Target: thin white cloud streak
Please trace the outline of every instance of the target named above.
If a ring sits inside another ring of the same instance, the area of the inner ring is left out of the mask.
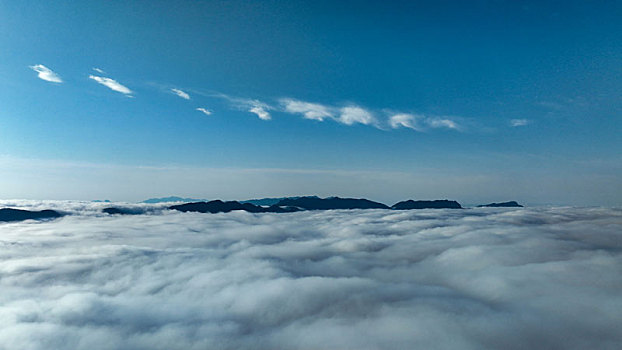
[[[105,86],[114,91],[122,93],[129,96],[133,93],[130,89],[116,81],[116,80],[110,78],[91,75],[89,75],[89,78],[95,81],[100,84]]]
[[[457,123],[452,120],[434,117],[432,118],[427,118],[426,117],[425,122],[429,127],[434,128],[445,128],[457,130],[459,127]]]
[[[619,239],[621,210],[560,208],[392,211],[384,210],[327,211],[286,214],[206,214],[153,211],[162,215],[112,216],[101,213],[102,203],[40,202],[5,203],[39,208],[52,207],[76,214],[55,221],[0,224],[2,246],[0,270],[2,295],[0,341],[5,349],[98,349],[121,348],[146,349],[246,349],[269,348],[296,349],[396,349],[419,348],[460,349],[522,349],[542,346],[559,349],[615,349],[622,341],[620,332],[622,293],[622,245]]]
[[[106,74],[104,70],[103,72],[103,70],[99,68],[93,67],[92,69],[97,72],[101,74]]]
[[[412,129],[418,131],[425,131],[430,128],[434,129],[443,128],[458,130],[462,130],[459,124],[453,120],[445,118],[435,117],[428,117],[421,115],[417,115],[405,113],[398,113],[389,117],[389,124],[391,128],[395,129],[403,127]]]
[[[515,127],[525,126],[529,124],[530,123],[529,120],[525,119],[512,119],[510,122],[510,126]]]
[[[401,113],[393,115],[389,118],[389,123],[390,127],[395,129],[402,127],[409,128],[418,131],[423,131],[423,128],[419,125],[419,121],[424,118],[423,116],[404,113]]]
[[[29,66],[31,69],[38,73],[37,77],[43,80],[50,82],[58,83],[62,83],[63,81],[59,75],[47,67],[41,64],[36,64],[38,65]]]
[[[190,100],[190,98],[189,94],[179,89],[173,88],[172,87],[171,91],[178,96],[184,99],[189,100]]]
[[[210,96],[221,98],[229,101],[232,106],[236,109],[240,110],[244,110],[248,112],[256,115],[262,120],[268,121],[272,119],[270,112],[274,107],[262,101],[255,99],[243,98],[235,97],[220,93],[217,93]]]
[[[201,112],[208,116],[212,114],[212,112],[211,111],[201,107],[197,108],[196,109],[196,110]]]

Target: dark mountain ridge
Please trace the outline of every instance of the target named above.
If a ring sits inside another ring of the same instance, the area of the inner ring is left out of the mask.
[[[214,200],[207,202],[196,202],[170,206],[169,209],[185,212],[216,213],[224,212],[225,213],[236,210],[242,210],[253,213],[281,213],[299,211],[297,208],[286,206],[277,206],[263,207],[248,203],[241,203],[237,201],[228,201]]]
[[[228,201],[215,200],[207,202],[196,202],[170,206],[169,209],[172,209],[184,212],[195,212],[208,213],[229,212],[235,210],[244,210],[253,213],[263,212],[263,208],[249,203],[242,203],[235,201]]]
[[[241,210],[252,213],[288,213],[306,210],[337,210],[360,209],[381,209],[400,210],[423,209],[463,209],[459,202],[452,200],[408,200],[399,202],[390,207],[381,203],[362,198],[348,198],[332,197],[322,198],[315,196],[307,196],[303,197],[269,198],[239,202],[235,201],[224,201],[218,200],[193,202],[169,206],[168,209],[186,212],[215,213],[227,213],[232,211]],[[31,219],[48,219],[61,217],[65,215],[53,210],[33,211],[9,208],[2,208],[0,212],[0,222],[21,221]],[[107,207],[101,211],[111,215],[136,215],[153,213],[153,209],[146,208],[120,207]],[[480,207],[524,207],[515,201],[492,203],[477,206]],[[265,203],[274,203],[275,199],[279,201],[275,204],[269,205],[257,205],[249,202],[254,201]],[[176,199],[181,197],[168,197],[163,199]]]
[[[478,205],[478,207],[523,207],[523,205],[521,205],[515,201],[506,201],[508,202],[492,203],[482,205]]]
[[[308,210],[320,210],[343,209],[389,209],[389,207],[384,204],[364,199],[332,197],[324,198],[324,199],[314,196],[307,196],[309,197],[290,198],[284,199],[275,204],[278,206],[292,206],[302,208]]]
[[[9,208],[0,209],[0,221],[8,222],[15,221],[20,221],[32,219],[40,220],[41,219],[47,219],[58,218],[64,215],[54,210],[49,210],[33,211],[17,209]]]
[[[277,205],[281,200],[290,199],[295,199],[302,198],[299,196],[295,196],[297,197],[275,197],[263,198],[244,200],[238,202],[243,203],[248,203],[260,206],[268,206]]]
[[[462,208],[458,202],[449,200],[417,201],[410,200],[397,203],[391,207],[381,203],[365,199],[346,198],[334,197],[320,198],[316,196],[308,196],[304,197],[291,197],[282,199],[276,204],[268,207],[255,205],[247,202],[227,201],[216,200],[207,202],[197,202],[175,205],[168,207],[168,209],[186,212],[214,213],[227,212],[238,210],[242,210],[253,213],[280,213],[293,212],[303,210],[333,210],[356,209],[391,209],[396,210],[419,209],[438,209],[445,208],[458,209]]]
[[[394,204],[391,208],[395,210],[425,209],[445,209],[443,208],[452,209],[462,209],[462,207],[457,201],[449,200],[408,200]]]

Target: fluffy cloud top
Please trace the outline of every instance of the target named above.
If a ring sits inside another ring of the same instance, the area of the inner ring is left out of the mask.
[[[196,110],[201,112],[207,115],[211,115],[212,113],[211,111],[201,107],[197,108],[196,109]]]
[[[419,348],[456,349],[521,349],[542,347],[564,349],[615,349],[622,343],[619,325],[622,321],[622,274],[621,211],[608,209],[493,209],[396,211],[376,210],[305,212],[289,214],[253,214],[242,212],[223,214],[178,213],[159,209],[158,215],[108,216],[99,211],[104,204],[60,202],[7,203],[25,206],[62,208],[73,215],[55,221],[0,224],[1,250],[0,279],[0,342],[4,349],[228,349],[278,348],[283,349],[396,349]]]
[[[97,82],[98,83],[103,85],[114,91],[116,91],[122,93],[126,95],[130,95],[133,93],[130,89],[116,81],[116,80],[110,78],[91,75],[89,75],[89,78]]]
[[[30,66],[31,69],[38,73],[38,78],[39,78],[46,81],[57,83],[62,83],[63,81],[59,75],[47,67],[41,64],[36,65]]]
[[[174,88],[170,90],[178,96],[184,99],[189,100],[190,98],[189,94],[181,90]]]

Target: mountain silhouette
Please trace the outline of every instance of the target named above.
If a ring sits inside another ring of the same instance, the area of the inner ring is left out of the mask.
[[[345,198],[335,197],[320,198],[316,196],[306,196],[304,197],[290,197],[282,199],[276,204],[268,207],[256,205],[246,202],[213,200],[208,202],[194,202],[170,206],[168,209],[186,212],[215,213],[225,213],[236,210],[241,210],[253,213],[288,213],[303,210],[322,210],[345,209],[389,209],[400,210],[415,209],[444,208],[461,209],[462,207],[458,202],[450,200],[421,200],[419,201],[409,200],[397,203],[392,208],[384,204],[366,199]],[[123,209],[113,212],[111,207],[111,213],[118,214],[124,214]]]
[[[441,209],[445,208],[452,209],[461,209],[462,207],[457,201],[449,200],[416,200],[418,201],[410,200],[395,203],[391,208],[397,210],[423,209]]]
[[[291,198],[283,199],[276,204],[279,206],[286,206],[297,207],[309,210],[320,210],[343,209],[389,209],[389,207],[384,204],[364,199],[345,198],[333,197],[324,198],[324,199],[314,196],[306,196],[308,197]]]
[[[240,203],[248,203],[260,206],[271,206],[275,205],[281,201],[281,200],[290,199],[296,199],[301,197],[281,197],[279,198],[268,198],[252,199],[240,201]]]
[[[58,212],[53,210],[49,210],[33,211],[17,209],[9,208],[0,209],[0,221],[8,222],[13,221],[21,221],[31,219],[42,219],[57,218],[63,216],[62,214]]]
[[[215,200],[207,202],[196,202],[177,205],[170,206],[169,209],[178,210],[178,211],[187,212],[214,213],[225,212],[225,213],[236,210],[242,210],[253,213],[267,212],[265,208],[248,203],[242,203],[235,201],[228,201],[224,202],[220,200]]]
[[[521,205],[515,201],[507,201],[509,202],[491,203],[477,206],[480,207],[523,207],[523,205]]]
[[[186,212],[215,213],[228,212],[237,210],[241,210],[253,213],[287,213],[299,211],[301,210],[299,208],[288,206],[281,206],[273,205],[269,207],[263,207],[248,203],[241,203],[237,201],[228,201],[215,200],[207,202],[196,202],[170,206],[168,209]]]

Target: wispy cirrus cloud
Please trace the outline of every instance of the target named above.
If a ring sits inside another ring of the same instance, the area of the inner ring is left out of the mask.
[[[196,109],[196,110],[201,112],[205,114],[206,115],[210,115],[213,113],[209,110],[201,107],[197,108]]]
[[[395,129],[403,127],[419,131],[424,131],[430,129],[447,129],[459,131],[464,131],[463,124],[457,121],[458,117],[434,116],[427,116],[419,114],[404,113],[387,110],[375,111],[359,105],[353,104],[338,106],[300,100],[288,97],[278,99],[278,105],[274,106],[256,99],[234,97],[220,93],[215,93],[208,96],[222,98],[228,100],[234,108],[247,111],[255,114],[263,120],[271,120],[270,110],[290,114],[301,115],[304,119],[320,121],[331,120],[350,126],[357,124],[369,125],[381,129],[386,129],[387,123],[390,128]]]
[[[102,70],[102,69],[95,67],[92,68],[92,69],[97,72],[101,74],[106,74],[105,71]]]
[[[50,82],[58,83],[62,83],[63,81],[59,75],[47,67],[41,64],[36,64],[38,65],[29,66],[31,69],[38,73],[37,77],[43,80]]]
[[[290,98],[283,98],[279,100],[282,107],[285,112],[293,114],[302,114],[304,118],[308,119],[313,120],[323,121],[328,118],[334,119],[334,114],[335,112],[333,107],[326,106],[321,104],[302,101]]]
[[[266,107],[260,104],[254,104],[248,111],[257,115],[260,119],[265,120],[271,120],[271,116]]]
[[[338,120],[342,123],[348,125],[352,125],[358,123],[366,125],[375,124],[376,120],[372,113],[366,109],[355,105],[351,105],[340,109],[340,114]]]
[[[125,94],[126,96],[130,96],[133,92],[128,88],[117,81],[113,79],[110,78],[97,76],[93,75],[89,75],[89,78],[95,81],[100,84],[105,86],[114,91],[116,91]]]
[[[422,132],[428,129],[436,129],[443,128],[455,130],[461,130],[461,126],[455,121],[446,117],[429,117],[417,114],[402,113],[398,113],[389,117],[389,124],[391,128],[395,129],[403,127]]]
[[[531,122],[527,119],[514,119],[510,120],[510,126],[515,127],[519,127],[528,125]]]
[[[269,111],[274,110],[274,107],[264,102],[257,99],[243,98],[231,96],[221,93],[218,93],[210,95],[213,97],[221,98],[229,101],[233,108],[240,110],[244,110],[254,114],[262,120],[270,120],[272,119],[271,115]]]
[[[391,128],[396,129],[402,127],[409,128],[418,131],[423,131],[424,129],[420,124],[420,120],[424,119],[424,117],[420,115],[416,115],[405,113],[401,113],[393,115],[389,118],[389,124]]]
[[[366,125],[374,124],[378,123],[371,111],[356,105],[351,105],[343,107],[339,107],[329,106],[317,103],[308,102],[289,98],[283,98],[279,100],[283,112],[294,114],[300,114],[306,119],[322,121],[327,119],[331,119],[346,125],[352,125],[358,123]]]
[[[173,88],[172,87],[171,91],[178,96],[184,99],[189,100],[190,100],[190,98],[189,94],[179,89]]]
[[[445,128],[457,130],[459,129],[459,125],[454,121],[449,119],[437,117],[433,117],[431,118],[427,118],[426,117],[425,122],[429,127],[434,128]]]

